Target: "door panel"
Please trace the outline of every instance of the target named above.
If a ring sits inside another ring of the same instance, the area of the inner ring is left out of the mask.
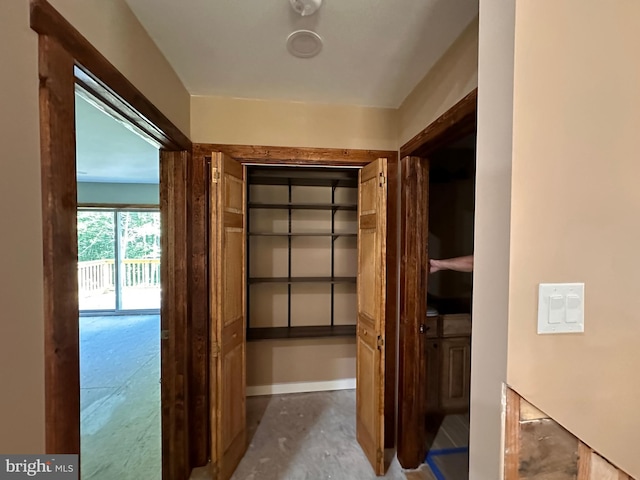
[[[377,475],[383,475],[385,470],[384,459],[385,356],[384,346],[385,334],[386,275],[386,234],[387,208],[386,159],[378,159],[362,169],[359,176],[358,229],[358,323],[357,331],[356,410],[357,438]]]
[[[211,230],[210,234],[211,322],[211,358],[212,440],[212,465],[214,478],[225,480],[229,479],[246,450],[246,437],[245,378],[246,362],[244,266],[245,260],[244,221],[244,177],[242,165],[221,153],[212,153],[212,180],[210,194]]]

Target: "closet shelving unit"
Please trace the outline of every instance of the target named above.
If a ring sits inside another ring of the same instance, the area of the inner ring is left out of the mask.
[[[251,308],[258,308],[252,304],[251,288],[247,297],[247,340],[344,336],[354,336],[356,332],[356,310],[353,311],[353,324],[335,324],[335,285],[353,285],[353,294],[355,299],[356,287],[356,272],[351,276],[336,276],[336,239],[353,237],[354,245],[357,234],[357,203],[341,202],[336,201],[336,192],[338,188],[354,189],[353,199],[357,199],[358,169],[297,167],[248,167],[247,178],[247,285],[274,284],[286,285],[287,293],[287,326],[256,327],[251,325]],[[292,286],[303,284],[330,284],[330,317],[321,325],[296,326],[296,319],[292,317]],[[321,237],[330,238],[330,274],[326,276],[310,276],[292,275],[292,261],[293,239],[299,237]],[[275,237],[286,238],[287,248],[287,276],[251,276],[250,259],[253,254],[250,241],[254,237]],[[252,216],[258,215],[265,210],[278,210],[286,212],[288,228],[285,232],[255,231],[250,230]],[[306,211],[329,211],[331,219],[323,231],[296,231],[293,227],[293,212]],[[331,202],[293,202],[293,187],[325,187],[331,190]],[[269,202],[254,198],[251,187],[256,185],[280,186],[287,189],[287,202]],[[352,212],[353,231],[336,231],[336,212]]]

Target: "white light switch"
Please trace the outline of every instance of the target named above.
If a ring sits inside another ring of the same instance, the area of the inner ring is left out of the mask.
[[[579,333],[584,332],[584,283],[572,283],[568,284],[539,284],[538,313],[538,334],[566,333]]]

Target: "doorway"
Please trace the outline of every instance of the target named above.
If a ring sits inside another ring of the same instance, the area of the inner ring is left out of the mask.
[[[123,119],[155,140],[163,149],[161,153],[160,211],[164,227],[162,233],[162,329],[173,332],[172,342],[162,341],[162,451],[173,455],[162,455],[162,475],[168,478],[188,478],[191,466],[185,410],[186,385],[181,380],[187,371],[186,344],[186,309],[183,305],[187,294],[186,171],[192,145],[189,139],[176,127],[58,12],[45,0],[31,0],[31,28],[39,34],[40,126],[43,232],[45,367],[45,449],[48,454],[80,454],[80,359],[78,283],[77,192],[75,138],[75,86],[79,86],[99,99],[102,107],[117,118]]]
[[[159,205],[159,149],[157,143],[133,129],[130,124],[113,117],[99,107],[97,100],[82,89],[76,88],[76,167],[78,199],[77,224],[78,248],[78,300],[79,304],[81,476],[83,480],[108,478],[161,480],[162,475],[160,368],[160,303],[161,231]]]
[[[457,466],[468,456],[468,410],[470,390],[471,276],[460,272],[430,272],[430,258],[473,255],[473,207],[475,172],[475,145],[477,90],[474,90],[402,147],[402,210],[401,242],[403,253],[401,264],[400,281],[402,304],[400,316],[398,403],[398,456],[403,468],[416,468],[423,463],[433,464],[432,472],[437,475],[439,467],[436,456],[458,455]],[[462,434],[446,448],[435,448],[434,443],[447,414],[463,415],[455,420]],[[465,473],[456,470],[455,475],[464,477]],[[473,270],[472,256],[467,269]],[[430,222],[434,223],[432,233]]]
[[[395,355],[385,355],[385,344],[393,345],[395,341],[395,306],[395,284],[384,276],[395,267],[388,268],[387,262],[395,261],[396,230],[395,215],[388,216],[387,211],[396,212],[397,163],[395,152],[384,152],[384,158],[369,158],[379,152],[311,149],[289,149],[281,147],[273,150],[286,158],[281,162],[273,159],[268,147],[253,147],[246,151],[252,156],[243,162],[241,146],[204,146],[235,153],[236,160],[223,153],[213,153],[211,160],[210,216],[209,267],[211,310],[211,349],[213,358],[209,378],[213,412],[211,423],[213,444],[211,469],[222,478],[229,478],[243,455],[246,435],[246,419],[243,408],[230,410],[231,405],[244,405],[246,384],[244,374],[246,335],[244,320],[246,279],[244,270],[245,220],[245,171],[241,163],[263,163],[297,166],[296,172],[312,171],[303,166],[361,166],[358,205],[358,233],[332,231],[330,220],[321,231],[290,229],[272,231],[254,230],[262,236],[284,236],[285,240],[292,236],[348,236],[358,239],[359,284],[363,286],[358,303],[358,325],[354,346],[358,349],[357,373],[359,389],[355,399],[358,437],[368,460],[378,474],[385,473],[384,449],[390,436],[393,440],[393,426],[387,429],[387,422],[393,423],[394,417],[384,415],[395,398],[386,396],[386,387],[393,382],[395,371]],[[292,201],[287,194],[282,200],[259,204],[260,210],[283,209],[306,209],[301,206],[330,211],[343,205],[331,197],[329,189],[329,196],[321,202]],[[325,278],[285,273],[284,277],[270,278],[286,284],[298,281],[333,284],[337,276]],[[256,162],[255,153],[266,149],[264,162]],[[330,308],[326,326],[318,326],[331,332]],[[290,334],[297,328],[294,322],[290,329],[276,331]],[[304,154],[319,157],[310,162]],[[289,368],[296,368],[290,361]],[[255,217],[251,223],[257,226]]]

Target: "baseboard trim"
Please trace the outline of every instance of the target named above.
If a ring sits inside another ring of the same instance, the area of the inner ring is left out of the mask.
[[[246,393],[247,396],[271,395],[277,394],[300,393],[308,392],[327,391],[352,389],[356,389],[356,382],[355,378],[348,378],[329,381],[313,382],[296,382],[257,386],[247,386]]]

